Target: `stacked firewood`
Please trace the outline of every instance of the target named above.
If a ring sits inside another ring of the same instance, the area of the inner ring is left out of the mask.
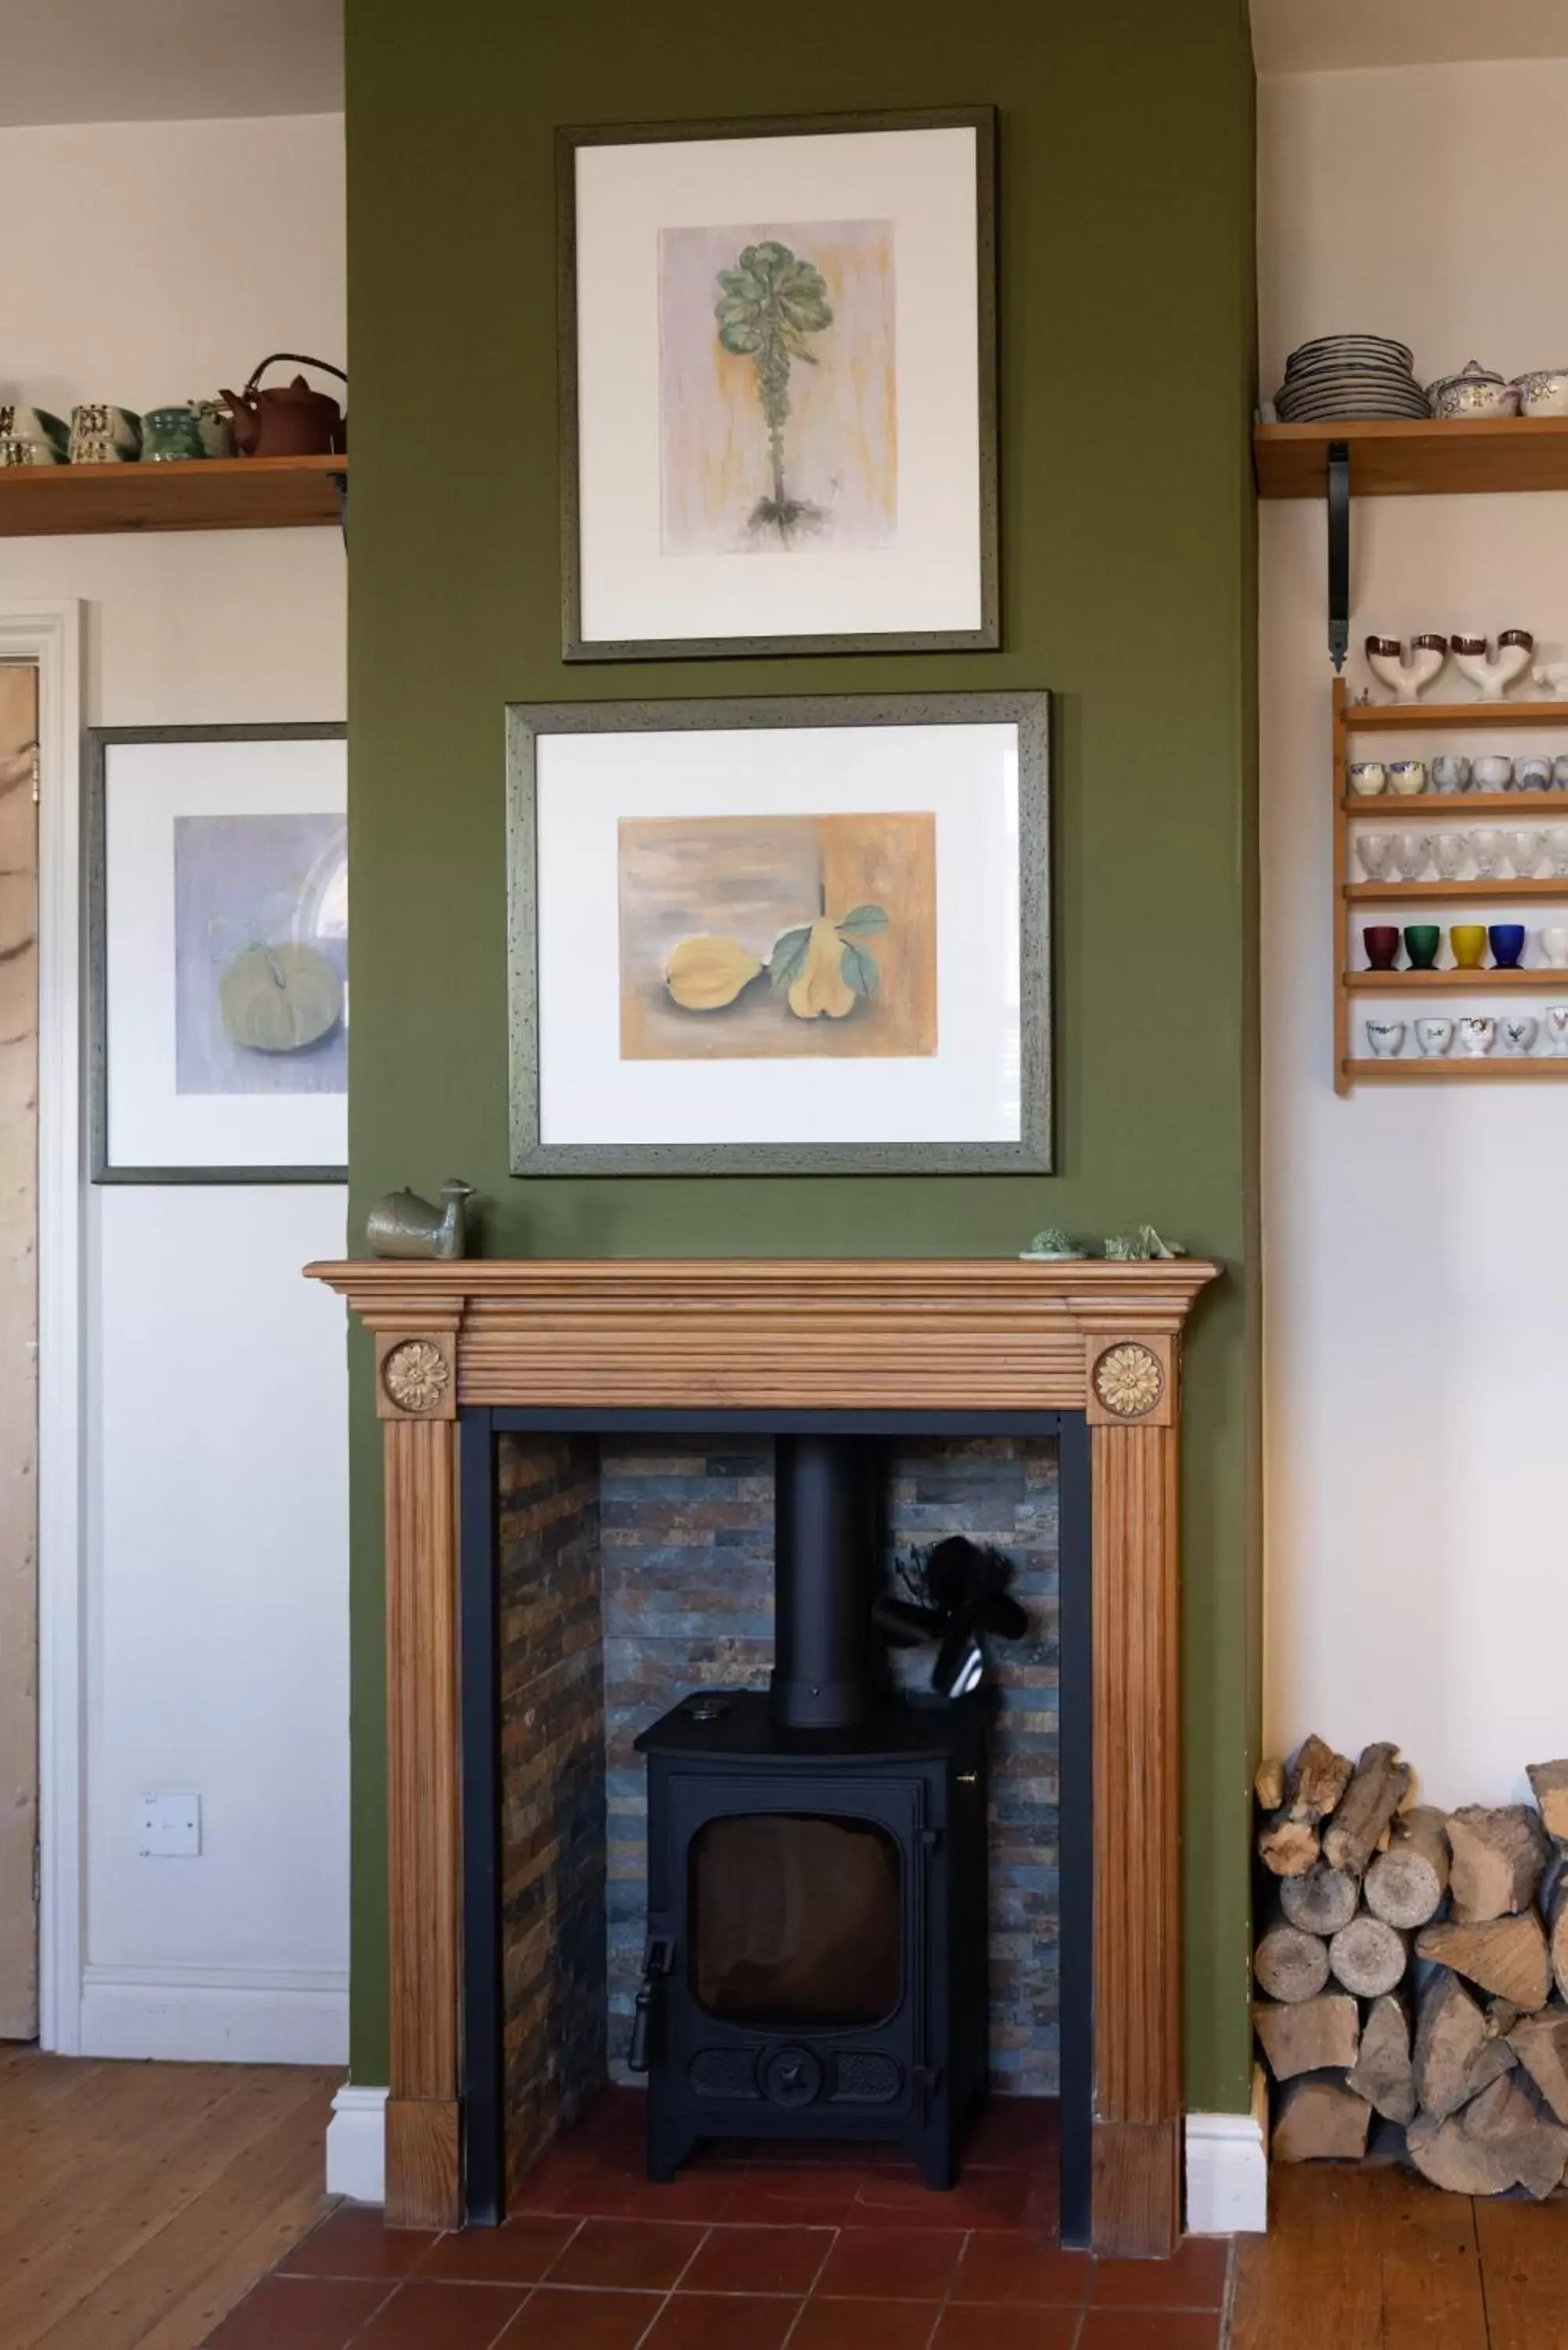
[[[1264,1762],[1254,1784],[1262,1814],[1257,1852],[1273,1884],[1256,1945],[1254,2027],[1276,2088],[1272,2152],[1281,2161],[1364,2156],[1375,2116],[1403,2127],[1407,2158],[1435,2185],[1466,2194],[1500,2194],[1518,2185],[1542,2198],[1559,2185],[1568,2166],[1568,1760],[1529,1767],[1535,1805],[1469,1806],[1449,1814],[1417,1802],[1413,1773],[1392,1744],[1368,1746],[1355,1764],[1312,1736],[1290,1762]]]

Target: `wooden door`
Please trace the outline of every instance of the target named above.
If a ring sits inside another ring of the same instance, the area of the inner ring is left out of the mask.
[[[37,933],[36,760],[37,723],[36,671],[29,665],[0,665],[0,2039],[32,2040],[37,2030],[37,1958],[35,1870],[37,1812],[36,1361]]]

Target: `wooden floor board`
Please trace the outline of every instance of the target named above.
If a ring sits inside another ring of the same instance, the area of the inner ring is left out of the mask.
[[[322,2170],[325,2130],[338,2073],[312,2068],[145,2064],[14,2055],[0,2064],[0,2340],[7,2350],[192,2350],[325,2209]]]
[[[1229,2350],[1568,2350],[1568,2196],[1538,2206],[1523,2201],[1477,2200],[1443,2194],[1394,2167],[1280,2166],[1271,2173],[1270,2233],[1240,2239]]]

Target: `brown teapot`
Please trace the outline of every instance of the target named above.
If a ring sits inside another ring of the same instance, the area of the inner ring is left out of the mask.
[[[241,455],[270,458],[344,452],[347,445],[347,423],[337,401],[313,388],[298,374],[286,386],[258,390],[260,375],[276,361],[292,361],[321,369],[347,384],[348,378],[342,369],[303,354],[279,352],[259,362],[241,393],[223,389],[221,396],[232,410],[235,444]]]

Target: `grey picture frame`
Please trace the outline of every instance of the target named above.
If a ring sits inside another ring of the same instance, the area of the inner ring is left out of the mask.
[[[1051,695],[1044,690],[907,694],[585,702],[506,705],[510,1170],[515,1176],[576,1176],[1050,1173],[1054,1171],[1051,877]],[[541,1137],[539,1000],[535,915],[539,892],[536,827],[537,743],[550,734],[669,732],[679,729],[783,729],[977,723],[1016,724],[1019,745],[1021,1134],[1017,1141],[961,1143],[585,1145],[546,1144]]]
[[[107,972],[108,876],[106,813],[107,751],[118,744],[346,740],[348,728],[340,722],[202,726],[90,728],[84,733],[82,773],[87,929],[88,1035],[87,1109],[88,1176],[94,1185],[342,1184],[348,1182],[348,1165],[119,1166],[109,1159],[109,1011]]]
[[[558,404],[562,585],[562,658],[569,663],[872,652],[1000,650],[1002,643],[997,336],[997,108],[986,106],[561,128],[556,132]],[[845,633],[586,640],[582,635],[579,485],[576,156],[581,147],[942,129],[969,127],[976,133],[977,328],[981,619],[977,628],[931,631],[867,630]]]

